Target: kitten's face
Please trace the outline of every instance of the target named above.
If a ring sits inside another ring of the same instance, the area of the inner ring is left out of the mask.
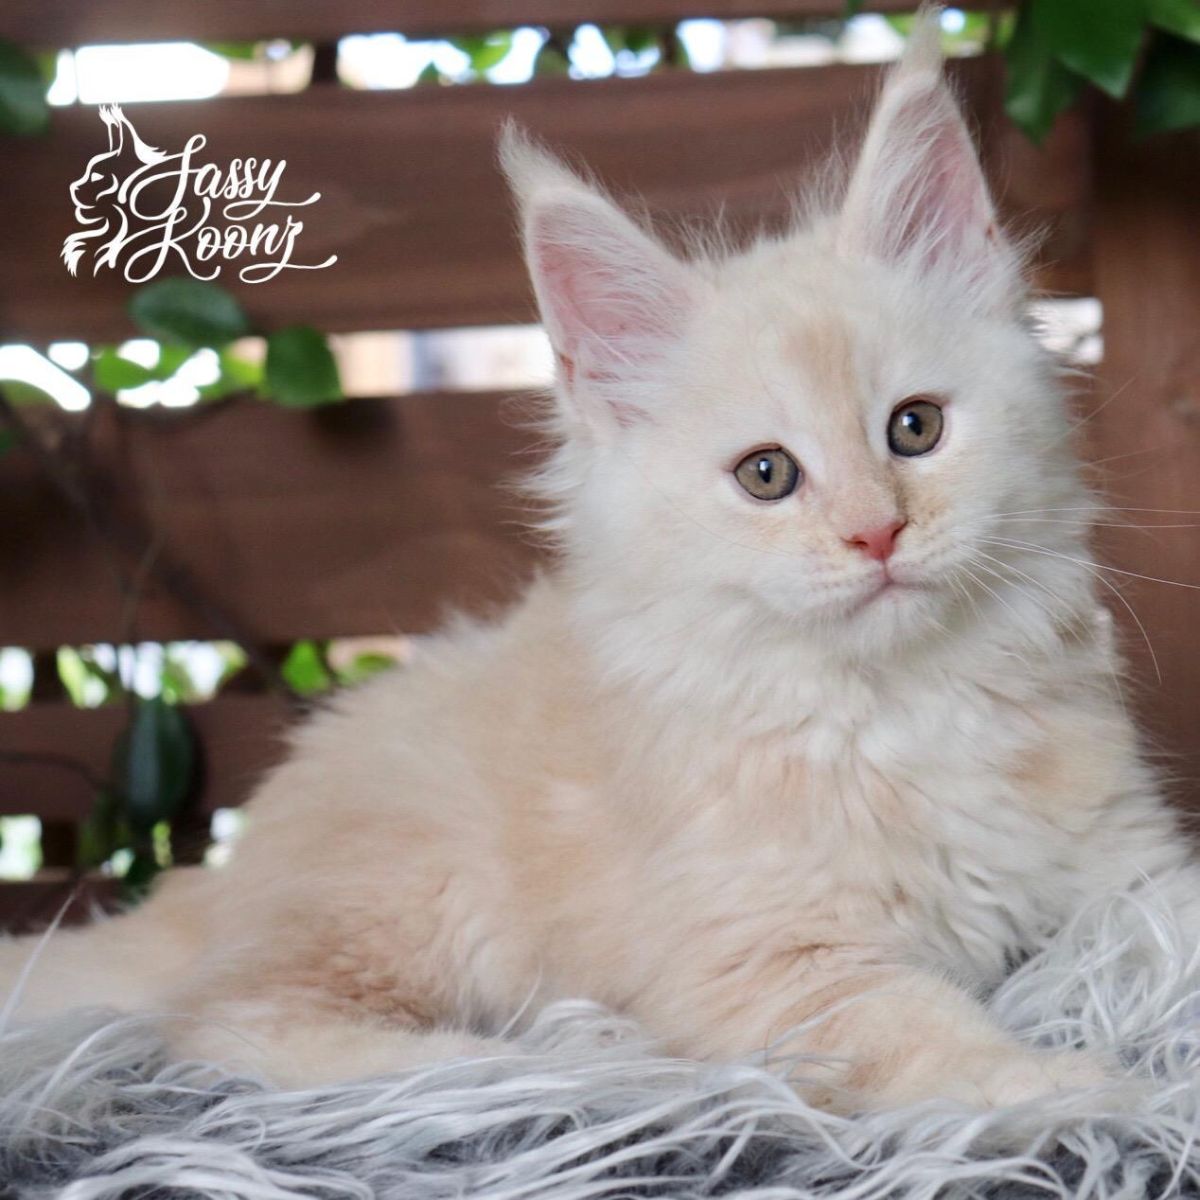
[[[980,318],[914,293],[904,278],[886,268],[841,264],[815,241],[802,255],[794,246],[765,248],[723,270],[678,347],[656,372],[651,418],[632,421],[600,451],[585,503],[590,536],[643,557],[688,593],[741,594],[811,630],[870,649],[934,629],[996,587],[1002,549],[983,539],[1005,531],[1006,514],[1070,504],[1071,473],[1064,474],[1064,421],[1040,356],[1024,332],[1013,324]]]
[[[704,615],[739,607],[855,655],[879,654],[971,619],[993,604],[1045,606],[1061,581],[1062,561],[999,543],[1029,536],[1021,514],[1084,503],[1068,450],[1065,417],[1046,365],[1019,318],[1020,285],[1016,257],[1001,237],[972,146],[939,72],[933,39],[894,73],[881,99],[840,214],[722,261],[681,262],[564,169],[515,139],[505,147],[506,165],[524,202],[526,249],[545,322],[558,357],[562,427],[569,442],[558,467],[573,549],[593,588],[616,590],[644,609],[676,606],[680,626],[702,631]]]

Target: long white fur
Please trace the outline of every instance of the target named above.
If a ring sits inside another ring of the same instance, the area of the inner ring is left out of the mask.
[[[999,1019],[1028,1039],[1119,1048],[1130,1073],[1146,1078],[1144,1094],[1118,1116],[1085,1096],[1056,1096],[1015,1110],[979,1114],[936,1103],[848,1120],[805,1106],[777,1078],[754,1070],[657,1058],[634,1025],[585,1004],[562,1002],[543,1012],[509,1057],[431,1066],[388,1079],[302,1092],[265,1090],[200,1063],[168,1064],[153,1021],[80,1013],[0,1035],[0,1175],[21,1200],[120,1200],[136,1187],[172,1185],[224,1200],[289,1200],[308,1192],[357,1200],[443,1200],[481,1193],[494,1200],[571,1200],[628,1195],[638,1174],[647,1177],[646,1192],[685,1198],[722,1194],[764,1200],[880,1200],[901,1194],[913,1200],[988,1194],[1067,1200],[1136,1200],[1187,1195],[1200,1186],[1199,1043],[1191,1016],[1200,999],[1184,968],[1197,949],[1166,906],[1128,897],[1085,912],[1000,989],[991,1004]]]

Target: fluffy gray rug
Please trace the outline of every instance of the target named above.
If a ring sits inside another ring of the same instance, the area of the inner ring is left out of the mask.
[[[0,1034],[0,1197],[11,1200],[129,1200],[341,1198],[360,1200],[538,1200],[644,1197],[875,1200],[885,1197],[1072,1197],[1120,1200],[1200,1195],[1200,1021],[1195,954],[1163,914],[1129,900],[1083,916],[1010,979],[991,1001],[998,1018],[1035,1041],[1116,1049],[1131,1080],[1114,1094],[1068,1095],[986,1115],[938,1104],[845,1120],[802,1106],[776,1077],[752,1067],[713,1067],[655,1057],[628,1024],[585,1004],[558,1004],[539,1017],[510,1058],[455,1063],[356,1085],[285,1094],[198,1064],[168,1064],[147,1020],[92,1013],[60,1018]]]

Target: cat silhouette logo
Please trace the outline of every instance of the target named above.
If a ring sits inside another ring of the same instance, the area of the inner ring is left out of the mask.
[[[306,226],[291,211],[314,205],[322,193],[313,191],[306,199],[290,201],[275,198],[288,164],[283,159],[234,158],[226,168],[198,158],[208,141],[203,134],[193,134],[178,153],[166,152],[146,143],[118,105],[98,109],[107,133],[107,148],[92,157],[69,191],[79,229],[66,237],[61,257],[73,277],[90,251],[93,276],[103,269],[117,270],[131,283],[145,282],[171,262],[197,279],[213,280],[231,260],[250,260],[237,271],[241,282],[256,283],[272,279],[285,269],[318,270],[337,262],[335,254],[318,263],[293,262],[298,238]],[[265,219],[281,209],[282,219]]]
[[[118,106],[101,106],[99,113],[107,131],[109,147],[91,158],[83,172],[69,187],[77,222],[85,228],[68,236],[64,243],[62,256],[70,274],[77,274],[79,264],[93,241],[93,274],[103,266],[113,267],[129,228],[129,220],[123,204],[122,174],[131,179],[133,173],[122,169],[132,159],[142,166],[152,166],[161,163],[167,156],[143,141]]]

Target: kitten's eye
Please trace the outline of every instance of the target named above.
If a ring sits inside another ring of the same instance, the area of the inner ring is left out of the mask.
[[[887,434],[889,447],[894,454],[906,457],[920,456],[931,451],[939,442],[943,428],[943,414],[939,405],[925,398],[910,398],[894,410],[889,422]]]
[[[796,489],[801,477],[800,467],[784,449],[776,448],[756,451],[744,457],[734,470],[735,477],[744,490],[755,498],[766,501],[777,501],[789,495]]]

